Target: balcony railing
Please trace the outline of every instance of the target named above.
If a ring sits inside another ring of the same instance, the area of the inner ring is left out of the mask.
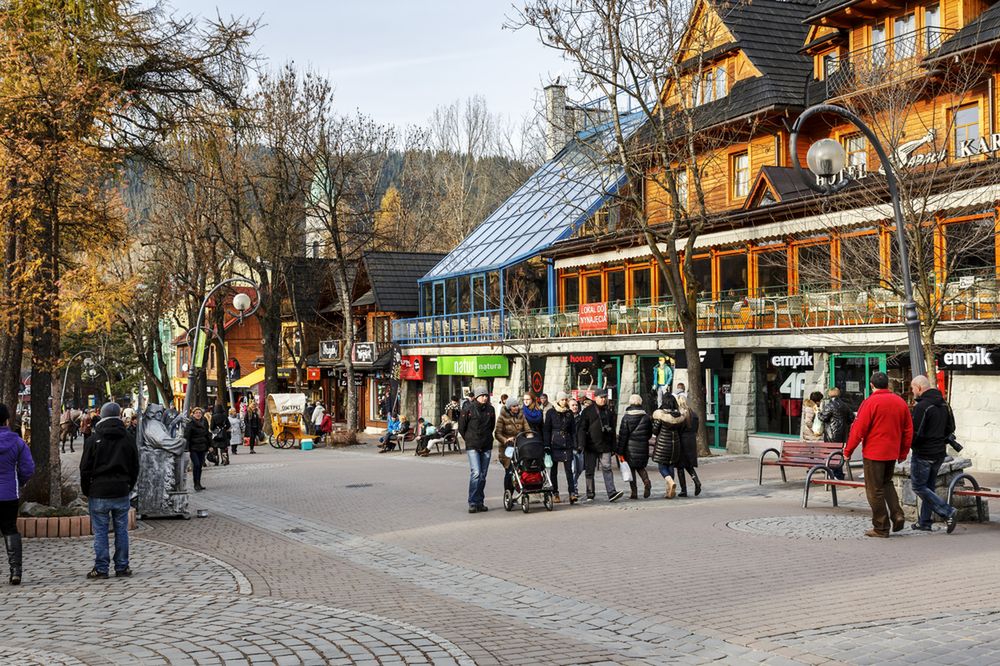
[[[543,311],[517,314],[494,311],[398,320],[392,323],[394,340],[402,345],[444,345],[506,342],[516,344],[520,341],[626,335],[657,335],[681,332],[675,305],[669,302],[653,303],[647,302],[607,304],[606,324],[595,325],[591,315],[587,326],[581,326],[579,307],[552,314]],[[800,294],[753,297],[743,296],[698,300],[697,307],[699,332],[772,331],[904,324],[902,297],[892,290],[876,287],[867,290],[810,292]],[[987,321],[1000,319],[1000,281],[994,277],[964,277],[943,285],[939,296],[942,321]]]
[[[850,52],[839,60],[836,70],[825,74],[828,99],[852,92],[868,89],[884,84],[906,79],[923,72],[922,61],[926,56],[932,54],[949,38],[957,32],[954,28],[926,27],[899,35],[889,40]]]

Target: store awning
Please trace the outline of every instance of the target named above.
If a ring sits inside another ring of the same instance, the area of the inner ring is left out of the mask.
[[[255,370],[249,374],[232,383],[232,388],[251,388],[264,381],[265,377],[265,368],[262,367]]]

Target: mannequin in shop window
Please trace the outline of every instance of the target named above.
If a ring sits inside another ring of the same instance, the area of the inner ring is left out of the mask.
[[[664,396],[671,393],[671,389],[673,377],[673,367],[667,362],[665,357],[660,357],[656,366],[653,367],[652,376],[652,390],[656,395],[656,405],[662,405]]]

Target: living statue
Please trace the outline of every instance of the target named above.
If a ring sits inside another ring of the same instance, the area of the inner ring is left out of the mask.
[[[138,499],[138,514],[143,517],[180,517],[189,518],[188,507],[189,493],[186,481],[187,458],[185,454],[186,443],[180,430],[180,425],[183,419],[160,405],[150,403],[140,418],[137,433],[137,443],[140,454],[140,471],[137,485]]]

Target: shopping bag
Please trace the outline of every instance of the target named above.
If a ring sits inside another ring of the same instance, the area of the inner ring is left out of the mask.
[[[549,454],[545,454],[544,459],[544,467],[548,469],[552,469],[553,463],[551,456]]]
[[[633,479],[633,474],[631,469],[629,465],[626,461],[622,460],[620,462],[620,466],[622,478],[625,483],[630,483]]]
[[[823,433],[823,424],[818,415],[814,415],[813,423],[812,427],[812,431],[815,436],[821,436]]]

